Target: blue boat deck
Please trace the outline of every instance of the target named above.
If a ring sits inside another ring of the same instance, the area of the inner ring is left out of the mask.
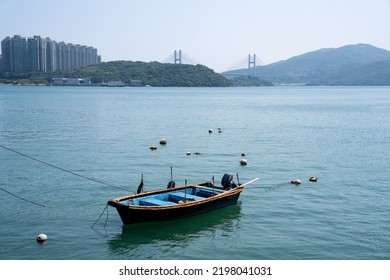
[[[204,188],[196,187],[192,187],[185,190],[173,190],[169,192],[158,194],[148,195],[136,198],[121,201],[121,203],[128,205],[149,206],[168,206],[191,201],[197,201],[205,199],[205,198],[213,196],[216,192],[213,190]]]
[[[159,199],[153,198],[152,197],[150,198],[140,199],[138,202],[140,206],[160,206],[175,205],[176,203]]]

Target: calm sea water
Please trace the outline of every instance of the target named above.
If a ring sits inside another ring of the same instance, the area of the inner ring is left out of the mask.
[[[0,259],[291,259],[390,259],[390,87],[324,87],[222,88],[140,88],[13,87],[2,86],[0,90],[0,144],[21,154],[0,147]],[[115,208],[103,212],[108,199],[135,192],[143,173],[146,190],[166,187],[172,166],[176,184],[210,180],[214,174],[219,182],[224,173],[239,174],[241,184],[256,177],[262,178],[244,189],[237,205],[195,217],[169,222],[123,226]],[[23,155],[29,156],[69,171],[107,183],[112,186],[103,185],[43,164]],[[50,239],[42,245],[34,241],[39,233],[46,233]],[[239,163],[243,152],[247,153],[248,165],[242,167]],[[303,183],[298,186],[289,184],[292,179],[300,179]],[[165,147],[159,146],[159,140],[164,137],[169,141]],[[311,175],[319,178],[317,183],[308,182]],[[152,145],[159,147],[155,152],[148,149]],[[188,156],[185,152],[203,152]]]

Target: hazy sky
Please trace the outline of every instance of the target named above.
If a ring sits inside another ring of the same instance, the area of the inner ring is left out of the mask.
[[[41,0],[0,0],[0,39],[17,34],[26,37],[38,35],[56,40],[87,45],[96,47],[103,61],[118,60],[163,61],[175,51],[180,49],[199,63],[206,65],[218,72],[227,70],[254,52],[264,65],[321,48],[338,47],[349,44],[366,43],[390,50],[390,0],[255,0],[124,0],[69,0],[63,1]]]

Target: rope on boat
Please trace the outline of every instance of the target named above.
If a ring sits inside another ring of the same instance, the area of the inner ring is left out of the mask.
[[[91,227],[91,228],[95,228],[94,227],[100,219],[106,210],[107,214],[105,223],[103,227],[105,228],[107,224],[108,220],[108,205],[107,203],[104,209],[98,218]]]
[[[45,205],[40,204],[29,200],[21,197],[10,192],[1,187],[0,186],[0,190],[1,190],[17,198],[33,204],[43,207],[45,207]]]
[[[15,150],[0,144],[0,147],[7,150],[17,154],[21,156],[25,157],[40,163],[59,170],[87,180],[93,181],[93,182],[97,183],[111,187],[128,191],[124,188],[123,188],[98,180],[79,174],[74,172],[57,166],[43,161],[23,153],[19,152]]]

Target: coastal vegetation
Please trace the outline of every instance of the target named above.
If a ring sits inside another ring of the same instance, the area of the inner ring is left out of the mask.
[[[119,61],[112,61],[77,69],[70,71],[60,71],[48,73],[37,73],[15,74],[4,77],[3,83],[9,82],[14,83],[26,83],[43,84],[50,83],[52,79],[56,77],[73,78],[79,78],[90,77],[93,84],[97,84],[106,83],[112,81],[120,81],[126,85],[136,84],[142,86],[148,85],[158,87],[226,87],[233,86],[233,82],[203,65],[174,64],[154,62],[146,63],[147,62]]]
[[[132,81],[141,81],[141,85],[146,85],[164,87],[221,87],[232,86],[232,83],[226,78],[203,65],[174,64],[154,62],[146,63],[147,62],[117,61],[113,61],[79,69],[72,72],[69,77],[91,77],[93,83],[99,83],[119,80],[126,84],[131,84]]]
[[[241,75],[243,76],[238,76],[234,77],[231,79],[234,85],[234,86],[247,87],[269,86],[273,86],[272,82],[262,79],[256,76],[250,75]]]

